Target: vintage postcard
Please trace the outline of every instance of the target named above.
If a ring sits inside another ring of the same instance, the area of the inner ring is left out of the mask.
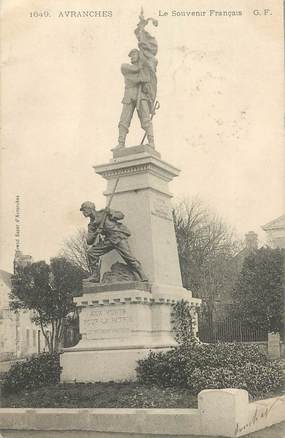
[[[214,224],[228,230],[221,239],[232,247],[225,257],[236,256],[245,248],[285,248],[284,191],[284,79],[283,2],[279,0],[158,0],[142,2],[137,0],[59,0],[3,0],[1,4],[1,185],[0,193],[1,277],[0,315],[3,329],[0,344],[0,372],[5,373],[16,360],[66,348],[61,356],[62,382],[78,382],[127,380],[134,377],[136,362],[145,356],[145,350],[174,347],[176,342],[170,333],[170,304],[185,298],[198,313],[204,304],[211,314],[210,323],[228,318],[234,301],[224,287],[210,296],[209,264],[202,274],[203,255],[196,270],[187,267],[192,253],[182,254],[184,238],[176,218],[190,210],[212,221],[208,228],[205,224],[194,250]],[[12,316],[9,306],[12,275],[18,267],[41,261],[49,265],[51,259],[69,256],[83,273],[83,297],[74,299],[81,310],[80,328],[70,327],[65,333],[60,321],[56,330],[47,318],[44,334],[38,321]],[[247,332],[240,337],[202,338],[203,343],[230,340],[267,342],[260,333],[249,338]],[[195,313],[193,334],[200,336]],[[93,374],[91,362],[98,365],[98,375]],[[240,422],[238,433],[250,431]],[[180,206],[176,213],[173,224],[172,206]],[[142,310],[137,301],[148,303]],[[150,310],[153,302],[157,303],[156,311]],[[128,301],[136,300],[133,308]]]

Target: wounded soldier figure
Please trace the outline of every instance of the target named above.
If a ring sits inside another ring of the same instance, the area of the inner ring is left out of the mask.
[[[141,281],[147,281],[146,275],[143,272],[141,264],[133,255],[130,249],[127,239],[131,234],[127,227],[120,222],[124,217],[123,212],[112,210],[108,207],[102,210],[96,211],[95,204],[89,201],[85,201],[81,206],[80,210],[85,217],[89,217],[90,221],[88,225],[87,244],[89,245],[88,254],[90,266],[93,274],[85,281],[100,282],[100,274],[98,271],[98,266],[99,258],[105,254],[115,249],[138,278]]]

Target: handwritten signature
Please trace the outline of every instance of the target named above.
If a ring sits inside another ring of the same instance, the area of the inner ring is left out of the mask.
[[[280,403],[285,403],[285,397],[281,396],[274,399],[271,404],[270,404],[265,408],[261,408],[261,412],[258,412],[258,408],[256,408],[254,413],[251,419],[245,425],[241,426],[237,423],[236,426],[235,431],[235,435],[240,432],[242,432],[252,426],[256,424],[260,420],[266,418],[275,406]]]

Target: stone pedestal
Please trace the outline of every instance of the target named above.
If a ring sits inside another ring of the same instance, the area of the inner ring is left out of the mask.
[[[95,172],[107,180],[107,189],[105,193],[107,199],[112,192],[117,178],[120,177],[112,203],[112,208],[122,211],[125,215],[124,220],[131,232],[130,245],[135,255],[142,263],[145,273],[152,284],[181,287],[182,286],[174,227],[172,217],[171,194],[169,190],[168,183],[179,174],[179,170],[160,159],[160,155],[153,149],[147,146],[136,146],[114,151],[115,157],[109,164],[94,166]],[[110,266],[120,258],[114,251],[102,258],[102,274],[106,270],[110,270]]]
[[[129,243],[133,253],[141,262],[149,282],[132,281],[116,283],[85,283],[82,296],[74,299],[81,309],[80,318],[80,331],[82,339],[75,347],[66,349],[61,356],[62,374],[62,381],[101,381],[135,379],[137,360],[146,356],[150,349],[164,350],[176,345],[171,325],[171,305],[181,299],[187,300],[195,306],[199,306],[200,300],[192,298],[192,292],[185,290],[182,286],[174,227],[172,217],[171,194],[167,185],[180,171],[162,160],[159,153],[148,146],[137,146],[128,148],[114,150],[113,159],[105,165],[95,166],[95,172],[107,180],[106,198],[110,197],[118,176],[119,180],[112,202],[111,208],[121,210],[125,215],[124,222],[132,232]],[[102,258],[101,277],[118,261],[123,262],[114,250]]]

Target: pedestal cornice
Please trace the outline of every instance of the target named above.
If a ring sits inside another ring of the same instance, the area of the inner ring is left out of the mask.
[[[106,164],[94,166],[93,167],[96,173],[108,180],[121,176],[128,176],[133,174],[146,173],[154,175],[162,179],[167,182],[171,181],[175,177],[179,175],[180,171],[179,169],[156,157],[147,153],[139,153],[141,154],[129,155],[116,160],[111,160],[111,162]]]

